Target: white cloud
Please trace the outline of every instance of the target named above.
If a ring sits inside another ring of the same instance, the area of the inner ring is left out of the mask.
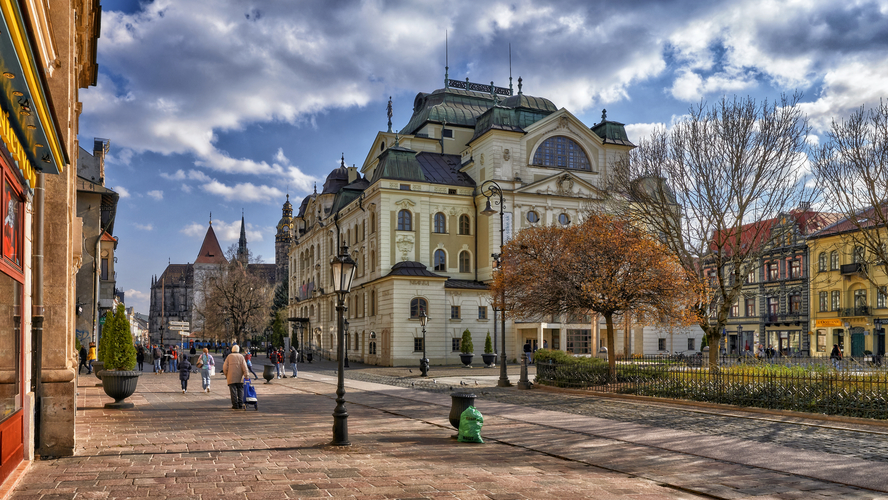
[[[130,197],[131,195],[129,191],[125,188],[122,186],[116,186],[111,189],[115,191],[116,191],[121,199]]]
[[[130,288],[130,289],[125,290],[125,301],[127,307],[134,307],[135,312],[140,312],[146,314],[148,313],[150,306],[150,293]]]
[[[202,237],[206,232],[207,226],[196,222],[193,222],[179,230],[180,232],[189,236],[198,236]]]
[[[201,186],[203,190],[209,193],[221,196],[229,201],[238,201],[268,203],[277,203],[279,199],[283,197],[284,193],[279,188],[262,185],[263,186],[257,186],[250,183],[240,183],[230,186],[216,180],[213,180],[208,183]]]
[[[140,230],[145,231],[151,231],[155,228],[154,227],[151,223],[147,224],[133,223],[133,226]]]
[[[152,190],[145,193],[149,196],[153,198],[158,201],[163,200],[163,191],[161,190]]]
[[[628,137],[631,142],[637,145],[643,140],[649,139],[654,131],[660,129],[665,129],[666,125],[663,123],[637,123],[635,124],[626,124],[625,129]]]

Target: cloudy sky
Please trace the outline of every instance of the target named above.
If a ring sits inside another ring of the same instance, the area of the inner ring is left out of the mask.
[[[804,92],[803,105],[816,134],[854,108],[875,103],[888,94],[888,1],[667,1],[517,0],[513,1],[183,0],[103,0],[102,32],[98,43],[99,85],[82,91],[81,143],[90,150],[94,136],[110,139],[111,149],[106,166],[106,184],[121,193],[114,236],[119,236],[117,278],[128,304],[147,314],[151,275],[160,275],[168,262],[187,263],[195,259],[210,216],[223,249],[236,242],[243,210],[250,250],[273,263],[275,228],[287,192],[296,207],[345,155],[346,164],[361,164],[377,132],[386,129],[386,101],[393,96],[395,130],[407,124],[415,95],[443,87],[446,31],[449,38],[449,77],[508,87],[510,43],[512,77],[523,77],[525,94],[546,97],[592,126],[606,107],[608,119],[625,122],[631,139],[637,140],[657,124],[668,125],[694,104],[734,95],[773,99],[783,93]]]

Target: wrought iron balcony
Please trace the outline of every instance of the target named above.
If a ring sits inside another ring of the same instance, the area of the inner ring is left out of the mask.
[[[790,324],[795,323],[801,321],[801,313],[797,312],[790,313],[769,313],[762,316],[763,321],[767,324],[778,324],[783,323]]]
[[[862,274],[866,272],[866,263],[858,262],[859,263],[845,264],[840,266],[840,271],[842,275]]]
[[[839,310],[839,315],[842,317],[869,316],[871,314],[869,306],[856,306],[858,307],[845,308]]]

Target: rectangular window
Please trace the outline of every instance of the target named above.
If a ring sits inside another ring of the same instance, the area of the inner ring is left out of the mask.
[[[688,350],[693,351],[697,350],[696,349],[696,339],[694,338],[688,338]]]
[[[795,313],[797,314],[801,312],[801,308],[802,298],[798,293],[794,295],[790,295],[789,300],[790,309],[789,312],[791,313]]]
[[[448,188],[448,194],[451,195],[455,195],[457,194],[457,190],[455,189],[450,188],[449,190]]]
[[[824,312],[829,311],[829,303],[828,292],[824,291],[819,292],[819,311]]]
[[[447,138],[452,138],[453,136],[453,130],[451,129],[443,129],[442,132],[442,137]]]
[[[801,278],[801,260],[793,260],[791,263],[791,279],[797,279]]]
[[[779,267],[778,263],[770,263],[767,265],[768,275],[768,281],[775,281],[779,279]]]
[[[101,272],[100,279],[103,280],[108,280],[108,267],[109,263],[107,258],[102,258],[101,261]]]
[[[746,283],[750,284],[755,283],[755,270],[751,270],[747,276],[746,281]]]
[[[841,306],[841,291],[831,291],[831,311],[838,311]]]
[[[451,341],[451,348],[452,352],[460,352],[460,348],[461,338],[452,338]]]
[[[746,305],[745,310],[746,308],[746,317],[752,317],[756,316],[755,304],[755,300],[756,299],[752,298],[745,299]]]
[[[423,350],[423,341],[424,339],[420,337],[416,338],[414,338],[414,352],[422,352]]]
[[[478,309],[478,319],[484,320],[488,319],[487,312],[487,306],[479,306]]]
[[[854,308],[866,307],[868,305],[867,301],[867,297],[866,290],[862,289],[854,291]]]
[[[591,330],[585,329],[567,329],[567,344],[566,348],[568,353],[579,354],[591,354]]]
[[[661,351],[665,351],[666,349],[666,339],[664,338],[660,338],[662,339],[658,339],[658,350]]]
[[[735,302],[732,306],[730,312],[730,316],[733,317],[739,317],[739,302]]]
[[[460,319],[460,306],[451,306],[451,319]]]
[[[400,184],[400,190],[411,190],[411,186],[408,184]]]
[[[877,293],[877,308],[884,308],[888,307],[888,296],[886,296],[886,287],[879,287]]]

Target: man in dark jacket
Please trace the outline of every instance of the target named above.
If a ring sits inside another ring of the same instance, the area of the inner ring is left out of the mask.
[[[89,373],[89,367],[87,363],[87,359],[88,355],[87,350],[85,346],[81,345],[79,352],[79,358],[80,360],[78,370],[78,375],[80,372],[80,368],[86,368]]]
[[[297,350],[292,346],[290,347],[289,360],[292,371],[292,377],[296,379],[298,375],[297,370]]]

